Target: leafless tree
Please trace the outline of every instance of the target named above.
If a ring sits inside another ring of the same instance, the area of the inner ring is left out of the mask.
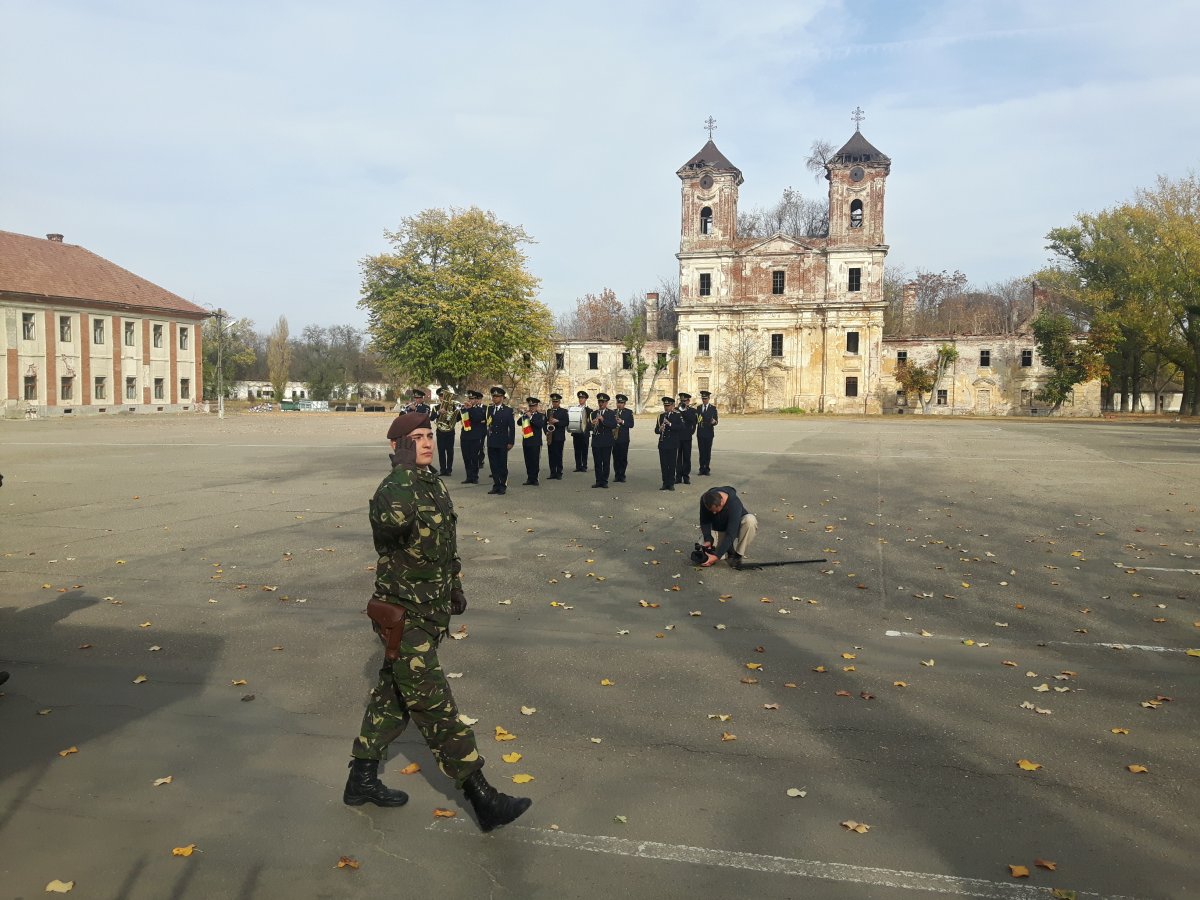
[[[820,237],[828,234],[828,205],[825,201],[806,198],[793,188],[787,187],[780,200],[772,206],[752,208],[738,212],[737,232],[740,237],[768,237],[777,233],[800,237]]]
[[[823,139],[814,139],[810,148],[810,153],[805,162],[806,169],[813,175],[818,184],[826,175],[826,166],[836,149],[833,143]]]
[[[605,288],[598,294],[587,294],[577,299],[574,309],[559,315],[556,325],[557,334],[564,339],[619,341],[624,337],[629,325],[629,314],[612,289]]]
[[[670,278],[660,277],[657,291],[659,295],[657,332],[656,337],[661,340],[674,340],[677,333],[678,325],[679,284],[678,275]]]
[[[762,396],[765,392],[767,375],[772,362],[763,332],[753,329],[739,327],[730,333],[721,336],[722,357],[721,368],[724,374],[723,393],[732,409],[744,413],[748,407],[751,397],[755,395]]]

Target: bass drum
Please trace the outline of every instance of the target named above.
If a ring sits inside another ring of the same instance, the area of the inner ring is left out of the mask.
[[[577,405],[568,408],[569,420],[567,429],[569,433],[574,434],[584,433],[586,429],[586,423],[584,420],[585,408]]]

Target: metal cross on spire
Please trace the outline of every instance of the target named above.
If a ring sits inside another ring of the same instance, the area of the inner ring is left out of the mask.
[[[856,106],[856,108],[852,111],[851,118],[856,127],[856,132],[860,131],[860,124],[863,119],[865,119],[865,114],[861,107]]]
[[[705,121],[704,126],[708,131],[710,142],[712,139],[714,130],[718,127],[714,118],[710,115]]]

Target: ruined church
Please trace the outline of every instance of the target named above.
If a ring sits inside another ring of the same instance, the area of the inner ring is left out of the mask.
[[[743,174],[710,140],[677,171],[681,184],[677,377],[679,384],[724,394],[726,404],[740,392],[751,408],[797,407],[812,411],[868,414],[881,412],[880,374],[884,319],[883,270],[888,249],[884,234],[885,189],[892,162],[857,130],[827,162],[829,229],[826,237],[800,237],[780,233],[764,238],[740,238],[736,232],[738,196]]]

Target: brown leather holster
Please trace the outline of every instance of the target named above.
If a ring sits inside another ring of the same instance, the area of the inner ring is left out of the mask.
[[[373,624],[376,632],[385,645],[385,660],[392,661],[398,660],[398,650],[403,637],[406,613],[406,608],[397,604],[389,603],[373,596],[368,602],[367,613]]]

